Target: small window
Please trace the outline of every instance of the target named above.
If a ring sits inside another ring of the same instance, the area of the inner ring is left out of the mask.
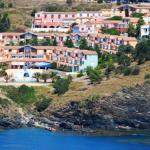
[[[68,16],[66,13],[65,17],[67,18]]]
[[[44,18],[47,18],[47,15],[44,15]]]
[[[9,52],[12,52],[12,49],[9,49]]]
[[[61,18],[61,15],[59,13],[58,18]]]

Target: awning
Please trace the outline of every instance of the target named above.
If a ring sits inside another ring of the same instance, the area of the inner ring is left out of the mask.
[[[47,68],[51,68],[52,66],[52,64],[45,62],[37,62],[31,65],[34,67]]]

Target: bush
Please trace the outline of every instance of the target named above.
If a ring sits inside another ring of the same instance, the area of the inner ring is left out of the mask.
[[[54,90],[55,93],[59,95],[65,94],[69,89],[70,81],[68,79],[58,78],[54,84],[53,86]]]
[[[84,76],[83,72],[79,72],[77,75],[77,78],[79,78],[83,76]]]
[[[7,99],[4,99],[0,97],[0,106],[5,107],[9,105],[10,103],[11,102]]]
[[[39,112],[41,112],[48,108],[48,107],[52,101],[52,99],[51,98],[47,98],[43,97],[42,101],[41,101],[37,103],[36,104],[36,110]]]
[[[108,20],[122,20],[122,17],[120,16],[113,16],[113,17]]]
[[[21,85],[21,86],[17,88],[12,86],[10,86],[5,89],[7,93],[7,96],[14,101],[19,104],[28,104],[34,102],[36,100],[35,91],[33,87],[29,87],[25,85]]]
[[[127,67],[123,70],[123,75],[126,76],[130,75],[132,70],[131,68]]]
[[[139,75],[140,71],[140,68],[138,66],[134,66],[136,67],[133,67],[131,71],[131,75]]]
[[[98,70],[94,69],[93,68],[89,74],[89,78],[92,84],[96,83],[100,83],[102,79],[101,72]]]
[[[144,79],[150,79],[150,73],[146,73],[144,77]]]
[[[140,18],[145,15],[142,13],[138,13],[136,12],[132,14],[132,17],[139,18]]]

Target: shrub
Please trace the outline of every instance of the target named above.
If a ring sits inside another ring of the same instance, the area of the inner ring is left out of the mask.
[[[122,20],[122,17],[120,16],[113,16],[113,17],[108,20]]]
[[[131,75],[138,75],[140,72],[140,68],[138,66],[134,66],[136,67],[133,67],[131,71]]]
[[[48,107],[52,101],[52,99],[50,98],[43,97],[42,101],[41,101],[37,103],[36,104],[36,110],[39,112],[41,112],[48,108]]]
[[[0,97],[0,105],[3,107],[5,107],[9,105],[10,103],[8,99],[4,99]]]
[[[77,78],[79,78],[83,76],[84,76],[83,72],[79,72],[77,75]]]
[[[132,17],[139,18],[140,18],[145,15],[142,13],[138,13],[136,12],[132,14]]]
[[[94,69],[93,68],[89,74],[89,78],[92,84],[95,83],[100,83],[102,79],[101,72],[98,70]]]
[[[54,84],[53,87],[56,94],[61,95],[66,93],[69,89],[70,81],[68,79],[58,78]]]
[[[150,79],[150,73],[146,73],[144,77],[144,79]]]
[[[130,75],[132,70],[131,68],[127,67],[123,70],[123,75],[126,76]]]
[[[68,75],[67,79],[69,83],[71,83],[73,79],[74,78],[70,75]]]
[[[12,86],[10,86],[6,88],[5,89],[7,93],[7,96],[17,103],[22,104],[28,104],[34,102],[36,100],[35,91],[33,87],[29,87],[25,85],[21,85],[21,86],[17,88]]]

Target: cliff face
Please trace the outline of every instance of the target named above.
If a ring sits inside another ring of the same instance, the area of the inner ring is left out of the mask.
[[[19,110],[20,110],[14,103],[6,98],[2,99],[4,98],[0,98],[0,128],[13,128],[22,127],[24,123],[22,121],[22,115]]]
[[[63,128],[71,129],[75,130],[88,129],[97,130],[104,129],[108,130],[109,129],[118,129],[116,128],[123,129],[149,129],[150,127],[150,84],[146,84],[142,86],[137,85],[136,87],[132,88],[123,89],[123,90],[115,94],[110,97],[105,97],[101,99],[92,101],[87,100],[87,101],[80,103],[82,102],[73,102],[73,101],[65,107],[55,112],[52,113],[53,117],[57,118],[57,122],[59,120],[60,124],[58,125]]]
[[[51,127],[55,127],[59,129],[66,129],[80,131],[91,131],[89,130],[95,131],[102,130],[125,129],[150,129],[150,84],[146,84],[141,86],[137,85],[136,87],[123,89],[121,91],[114,94],[110,97],[106,97],[99,99],[92,99],[79,102],[72,101],[64,107],[54,112],[50,112],[48,110],[40,115],[36,116],[37,115],[32,115],[28,112],[24,112],[22,108],[20,108],[15,104],[8,100],[7,102],[0,99],[0,128],[14,128],[26,126],[37,126],[47,128]]]

